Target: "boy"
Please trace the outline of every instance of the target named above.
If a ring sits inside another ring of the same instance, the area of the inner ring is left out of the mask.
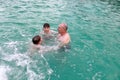
[[[41,47],[41,43],[42,41],[41,36],[37,35],[33,37],[32,40],[32,49],[34,49],[39,50]]]
[[[42,48],[41,44],[42,40],[41,36],[37,35],[32,38],[32,43],[30,44],[29,51],[28,55],[31,56],[31,54],[32,54],[37,51],[41,49]]]
[[[54,37],[56,33],[55,31],[51,30],[50,29],[50,25],[47,23],[46,22],[43,26],[43,31],[39,34],[41,34],[43,39],[50,39]]]

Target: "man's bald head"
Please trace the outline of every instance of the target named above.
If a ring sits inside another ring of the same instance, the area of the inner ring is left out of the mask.
[[[66,23],[61,23],[61,25],[60,23],[58,27],[62,27],[63,28],[67,31],[68,27]]]

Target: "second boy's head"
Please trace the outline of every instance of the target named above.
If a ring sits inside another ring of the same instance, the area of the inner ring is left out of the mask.
[[[43,30],[45,33],[49,33],[50,29],[50,25],[47,23],[46,22],[43,26]]]
[[[37,45],[41,43],[41,37],[38,35],[37,35],[33,37],[32,40],[33,44]]]

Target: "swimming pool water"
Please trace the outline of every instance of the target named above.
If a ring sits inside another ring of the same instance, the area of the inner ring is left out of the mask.
[[[118,0],[70,0],[56,0],[58,1],[52,0],[0,0],[0,80],[120,80],[120,1]],[[29,47],[32,37],[40,33],[42,29],[42,25],[47,22],[51,25],[51,29],[57,31],[57,28],[60,23],[65,22],[68,24],[68,31],[71,37],[71,49],[67,51],[47,51],[50,48],[46,48],[46,51],[36,52],[31,56],[27,55]]]

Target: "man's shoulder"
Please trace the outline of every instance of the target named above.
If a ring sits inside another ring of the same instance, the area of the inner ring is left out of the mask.
[[[66,36],[70,37],[69,33],[66,33]]]

